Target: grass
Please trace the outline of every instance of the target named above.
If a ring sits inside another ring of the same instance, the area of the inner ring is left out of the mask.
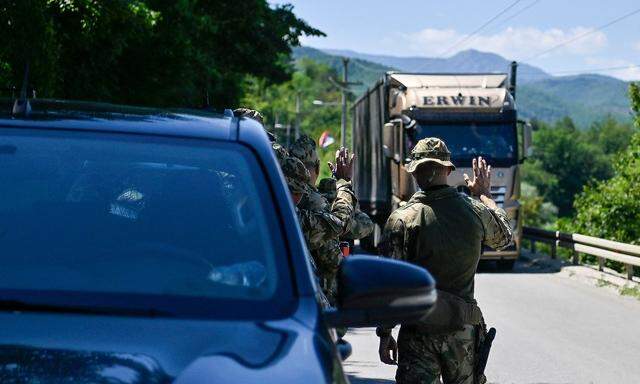
[[[621,287],[619,291],[620,294],[624,296],[629,296],[634,297],[638,299],[640,299],[640,286],[635,286],[633,287],[626,285],[622,287]]]
[[[614,284],[604,279],[600,278],[596,281],[596,286],[599,287],[605,287],[614,286]]]

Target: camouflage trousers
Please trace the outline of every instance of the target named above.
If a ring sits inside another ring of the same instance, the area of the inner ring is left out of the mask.
[[[429,335],[408,327],[401,328],[398,340],[399,358],[396,378],[397,384],[439,384],[441,376],[443,384],[474,384],[474,364],[476,352],[476,339],[477,327],[467,324],[462,330],[445,334]],[[484,376],[477,382],[483,384],[487,381]]]

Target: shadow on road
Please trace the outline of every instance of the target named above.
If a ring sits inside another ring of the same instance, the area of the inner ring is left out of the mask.
[[[348,375],[349,380],[351,384],[390,384],[395,383],[395,380],[382,379],[368,378],[363,378],[351,375]]]

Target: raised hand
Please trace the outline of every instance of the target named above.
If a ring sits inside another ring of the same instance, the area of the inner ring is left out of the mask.
[[[328,165],[331,171],[334,175],[336,179],[340,179],[351,180],[353,171],[353,163],[355,156],[354,154],[349,154],[349,150],[347,148],[341,147],[336,153],[335,163],[328,162]]]
[[[485,158],[484,160],[481,156],[472,160],[472,164],[474,179],[470,180],[469,176],[466,174],[463,175],[465,181],[472,195],[479,197],[484,196],[491,199],[491,191],[490,187],[491,175],[491,166],[487,164]]]

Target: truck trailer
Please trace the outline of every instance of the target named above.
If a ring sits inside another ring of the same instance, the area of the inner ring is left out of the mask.
[[[469,193],[463,178],[464,173],[472,175],[471,163],[474,157],[483,156],[492,167],[491,191],[494,199],[508,214],[515,234],[515,242],[502,251],[484,248],[482,260],[496,260],[500,269],[511,269],[519,255],[522,235],[522,210],[519,202],[520,194],[521,166],[531,146],[531,125],[518,119],[515,100],[517,63],[513,62],[510,73],[478,73],[468,74],[446,73],[413,73],[389,72],[353,104],[352,148],[356,156],[354,187],[362,210],[371,216],[376,225],[373,235],[360,242],[363,248],[373,251],[377,247],[383,226],[391,212],[409,199],[418,188],[405,167],[410,160],[411,149],[421,138],[436,137],[444,140],[452,154],[452,161],[457,168],[448,179],[462,193]]]

